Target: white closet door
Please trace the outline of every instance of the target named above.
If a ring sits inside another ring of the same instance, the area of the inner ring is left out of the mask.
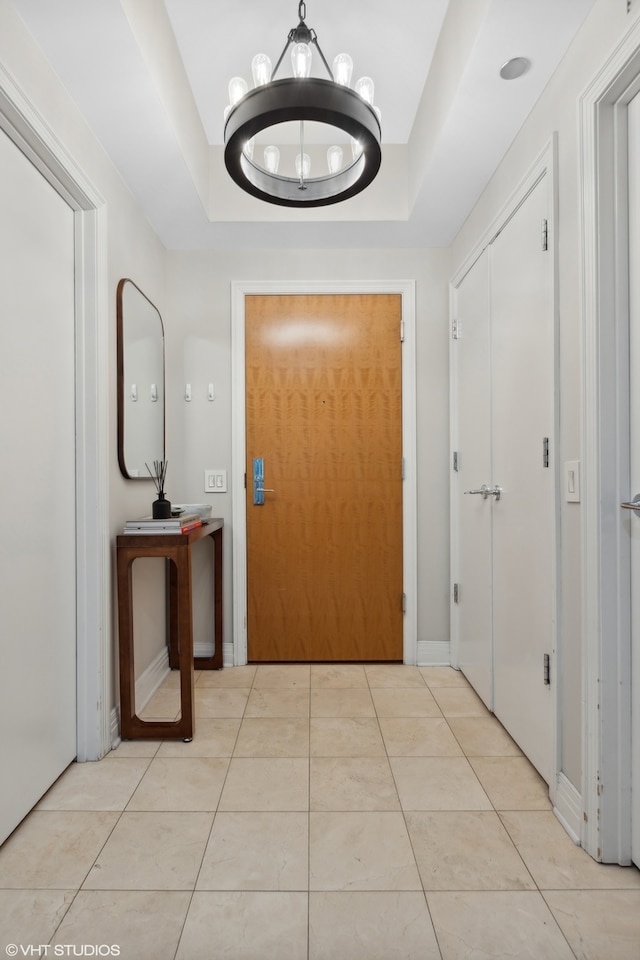
[[[541,244],[543,221],[549,220],[548,176],[544,175],[491,245],[492,399],[493,482],[504,491],[493,503],[494,597],[494,712],[547,782],[551,782],[553,762],[553,706],[551,688],[544,680],[544,656],[553,657],[554,615],[555,486],[554,475],[554,358],[553,253]],[[548,438],[549,460],[545,466],[545,438]]]
[[[0,421],[2,533],[0,540],[0,643],[2,668],[0,672],[0,779],[3,783],[0,810],[0,841],[9,834],[76,755],[76,624],[74,235],[74,213],[6,135],[0,131]]]
[[[489,257],[486,250],[464,278],[457,291],[456,315],[459,337],[454,342],[457,390],[457,421],[458,471],[454,475],[453,495],[456,499],[457,535],[457,569],[454,574],[459,593],[455,612],[458,640],[458,665],[488,707],[492,709],[492,593],[491,499],[474,492],[491,483],[491,381],[489,303]]]
[[[456,444],[459,448],[459,470],[452,483],[454,582],[459,582],[459,603],[453,607],[458,641],[458,664],[489,708],[493,711],[548,783],[552,780],[554,756],[554,718],[551,685],[545,684],[544,654],[553,659],[555,594],[554,357],[553,253],[542,248],[542,223],[549,219],[548,177],[544,176],[524,199],[457,288],[455,308],[459,339],[454,341],[454,415],[457,419]],[[542,459],[548,437],[549,465]],[[477,493],[485,485],[487,497]]]
[[[630,434],[631,498],[640,493],[640,94],[630,104],[628,110],[629,130],[630,286],[630,402]],[[622,520],[628,525],[631,538],[631,576],[632,674],[632,860],[640,867],[640,517],[628,510]]]

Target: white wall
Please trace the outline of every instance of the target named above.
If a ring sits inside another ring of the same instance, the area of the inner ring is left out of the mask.
[[[448,423],[448,296],[449,252],[445,250],[296,251],[273,251],[168,254],[169,314],[176,319],[167,332],[168,457],[182,469],[180,499],[189,502],[212,502],[215,514],[225,519],[225,610],[231,611],[231,493],[210,495],[203,493],[204,468],[227,468],[231,487],[231,281],[358,281],[413,279],[417,281],[416,347],[418,428],[418,641],[436,642],[449,640]],[[182,400],[185,382],[192,385],[193,399],[189,404]],[[216,401],[209,403],[206,392],[209,381],[216,385]],[[231,643],[231,614],[226,617],[224,643]]]
[[[623,0],[599,0],[452,246],[452,266],[456,269],[507,200],[554,132],[558,133],[558,173],[559,195],[558,230],[560,357],[560,434],[558,455],[560,462],[582,458],[581,390],[581,262],[579,100],[582,93],[640,14],[640,6],[637,2],[629,15]],[[560,563],[561,613],[559,648],[560,681],[562,686],[561,717],[561,769],[577,789],[581,789],[582,721],[581,526],[581,504],[565,503],[561,498]]]

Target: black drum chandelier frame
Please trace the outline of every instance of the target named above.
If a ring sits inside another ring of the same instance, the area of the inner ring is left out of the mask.
[[[232,179],[246,192],[265,201],[287,207],[316,207],[340,202],[358,194],[373,181],[381,165],[381,128],[379,118],[373,106],[351,88],[335,81],[331,70],[318,43],[316,33],[304,23],[306,8],[304,0],[300,0],[298,11],[300,22],[288,35],[287,42],[273,71],[271,81],[247,92],[231,109],[225,122],[225,165]],[[320,177],[289,177],[271,172],[255,163],[246,150],[246,144],[259,133],[275,125],[290,121],[300,121],[302,130],[305,121],[314,121],[338,128],[359,144],[360,152],[350,164],[336,172]],[[290,45],[300,43],[315,46],[329,75],[329,80],[309,76],[301,78],[273,79]]]

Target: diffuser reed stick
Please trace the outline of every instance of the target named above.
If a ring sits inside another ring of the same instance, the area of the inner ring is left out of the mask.
[[[154,471],[152,472],[147,462],[145,465],[147,470],[153,481],[160,499],[164,498],[165,484],[167,469],[168,465],[168,461],[164,460],[155,460],[153,463],[154,467]]]

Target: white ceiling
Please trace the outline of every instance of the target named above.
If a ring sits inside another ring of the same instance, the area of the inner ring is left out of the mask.
[[[268,53],[274,65],[297,18],[297,0],[12,0],[16,8],[168,249],[205,249],[251,247],[426,247],[450,244],[576,34],[595,0],[307,0],[306,24],[314,29],[328,62],[340,51],[352,54],[355,78],[369,74],[375,81],[377,105],[382,111],[383,161],[379,177],[363,194],[341,205],[304,211],[284,209],[245,195],[227,176],[223,160],[223,117],[229,77],[240,74],[251,84],[250,61],[255,52]],[[498,76],[502,63],[517,55],[531,60],[531,70],[519,80],[505,81]]]

